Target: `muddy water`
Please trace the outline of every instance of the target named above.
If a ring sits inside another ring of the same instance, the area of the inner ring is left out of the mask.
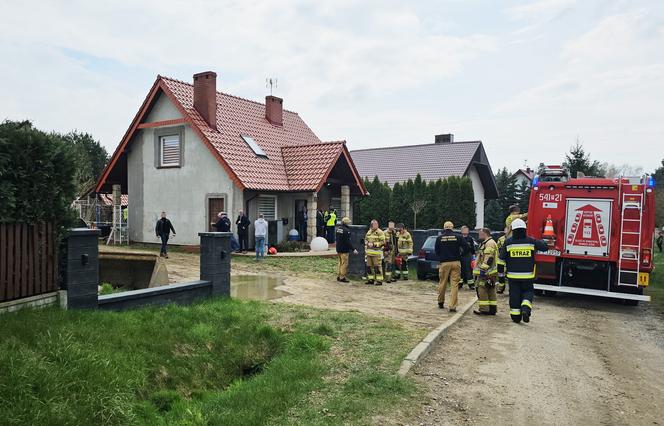
[[[289,295],[290,293],[280,290],[274,288],[282,285],[283,279],[278,277],[263,275],[235,275],[231,277],[231,298],[258,300],[270,300],[275,299]]]

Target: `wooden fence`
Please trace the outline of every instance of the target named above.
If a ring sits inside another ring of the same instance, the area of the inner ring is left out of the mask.
[[[40,224],[36,225],[24,224],[0,223],[0,302],[27,297],[54,291],[57,289],[57,269],[56,244],[53,224]]]

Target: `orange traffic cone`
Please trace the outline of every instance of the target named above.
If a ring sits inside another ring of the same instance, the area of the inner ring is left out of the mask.
[[[542,237],[546,239],[554,239],[555,237],[555,233],[552,220],[551,215],[548,215],[543,232]]]

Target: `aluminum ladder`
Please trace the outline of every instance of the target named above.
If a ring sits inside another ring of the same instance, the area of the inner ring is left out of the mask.
[[[618,262],[618,286],[623,286],[638,287],[639,281],[639,273],[642,238],[641,237],[642,229],[644,193],[626,193],[622,192],[622,200],[620,222],[620,254]],[[624,262],[636,262],[635,270],[628,270],[624,269]],[[625,217],[626,213],[631,213],[634,212],[638,214],[638,219],[633,217],[629,218]],[[625,282],[624,277],[634,274],[634,281]],[[638,231],[633,230],[634,227],[627,224],[637,224]],[[625,244],[626,236],[631,244]],[[632,243],[635,236],[637,240],[637,244]],[[625,227],[632,230],[626,232]],[[621,187],[623,185],[621,179]]]

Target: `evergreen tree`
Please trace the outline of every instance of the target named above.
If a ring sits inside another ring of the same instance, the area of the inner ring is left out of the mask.
[[[585,152],[581,143],[578,142],[570,148],[570,152],[565,155],[565,159],[563,165],[568,171],[572,178],[576,177],[578,172],[581,172],[587,176],[603,176],[605,173],[601,163],[596,160],[591,162],[590,155]]]
[[[109,156],[105,148],[88,133],[81,133],[74,131],[61,136],[62,141],[71,147],[75,157],[76,172],[75,177],[77,189],[77,193],[80,194],[87,190],[96,183],[109,159]]]
[[[43,132],[33,127],[32,123],[28,121],[19,122],[5,121],[0,126],[0,222],[21,223],[32,223],[53,222],[57,227],[70,225],[73,218],[73,212],[69,207],[75,196],[75,153],[57,134]]]
[[[516,178],[505,168],[499,170],[495,177],[498,190],[498,199],[492,200],[485,204],[485,226],[495,231],[503,231],[505,219],[509,213],[509,206],[519,203]]]
[[[531,186],[524,180],[516,186],[516,194],[517,204],[520,208],[522,213],[528,212],[529,199],[531,190]]]

